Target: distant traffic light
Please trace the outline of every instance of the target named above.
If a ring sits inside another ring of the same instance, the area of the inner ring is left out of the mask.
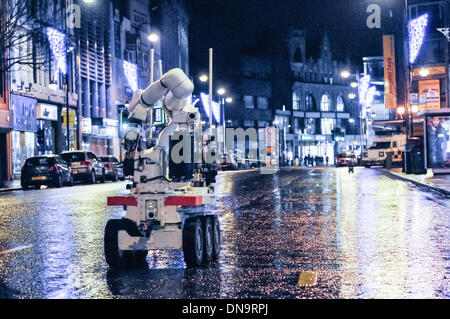
[[[42,129],[37,131],[37,141],[39,145],[39,146],[43,146],[45,143],[45,131]]]
[[[129,116],[129,112],[127,108],[125,107],[119,107],[118,112],[119,110],[119,138],[123,138],[124,136],[124,134],[128,127],[129,123],[128,116]]]

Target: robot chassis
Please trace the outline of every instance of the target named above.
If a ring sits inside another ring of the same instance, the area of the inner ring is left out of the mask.
[[[106,263],[112,268],[120,268],[144,263],[149,250],[161,250],[182,249],[187,267],[195,267],[215,260],[219,257],[221,236],[219,220],[216,212],[207,210],[206,205],[215,205],[214,187],[217,170],[213,164],[198,164],[184,163],[176,164],[170,157],[174,133],[189,137],[194,146],[190,149],[203,152],[206,148],[213,147],[213,142],[203,146],[202,141],[195,141],[194,131],[202,129],[199,111],[188,102],[188,98],[193,92],[193,84],[181,69],[172,69],[143,91],[139,90],[135,92],[129,106],[129,123],[123,144],[133,163],[134,175],[130,196],[109,196],[107,202],[108,206],[123,206],[126,211],[125,218],[108,220],[105,229],[104,246]],[[163,107],[171,121],[161,132],[155,146],[149,149],[142,150],[138,147],[140,143],[142,123],[146,120],[149,109],[158,101],[162,101]]]

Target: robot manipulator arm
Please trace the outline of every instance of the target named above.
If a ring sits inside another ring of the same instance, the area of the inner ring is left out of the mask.
[[[157,81],[144,90],[136,90],[129,105],[129,125],[125,134],[124,145],[126,151],[131,152],[135,151],[139,142],[142,124],[147,118],[148,110],[158,101],[162,99],[164,108],[170,118],[172,111],[180,110],[185,106],[187,97],[193,92],[193,84],[181,69],[172,69],[165,74]]]
[[[133,95],[132,101],[130,103],[128,108],[129,110],[129,114],[128,119],[129,121],[124,140],[124,147],[127,152],[131,152],[135,151],[138,145],[141,135],[141,130],[142,124],[147,118],[148,108],[140,102],[142,90],[137,90]]]

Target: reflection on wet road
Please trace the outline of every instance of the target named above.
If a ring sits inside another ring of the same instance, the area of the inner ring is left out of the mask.
[[[372,169],[356,169],[354,175],[349,175],[346,169],[287,169],[273,175],[262,175],[257,171],[227,172],[219,176],[216,191],[218,195],[217,204],[223,235],[220,262],[204,268],[186,270],[181,251],[151,251],[147,258],[149,268],[124,271],[119,273],[109,271],[103,256],[103,229],[108,219],[120,217],[123,213],[121,208],[106,208],[106,196],[127,193],[124,183],[112,183],[23,192],[19,191],[0,195],[0,298],[11,298],[263,298],[450,298],[450,201],[436,194],[425,192],[401,181],[393,180]],[[317,284],[312,287],[296,287],[300,272],[308,270],[318,271]]]

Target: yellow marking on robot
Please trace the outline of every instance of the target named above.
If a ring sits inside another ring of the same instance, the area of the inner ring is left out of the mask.
[[[318,272],[314,271],[302,271],[300,274],[298,282],[296,286],[299,287],[307,287],[314,286],[316,285]]]

